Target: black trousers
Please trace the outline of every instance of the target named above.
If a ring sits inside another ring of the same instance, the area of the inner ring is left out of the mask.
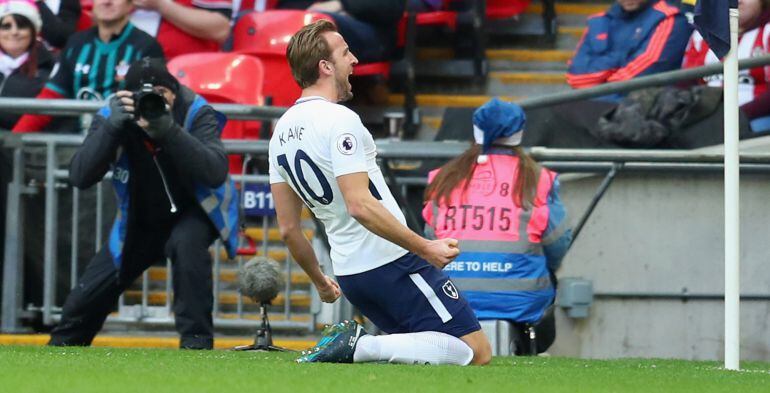
[[[175,326],[181,337],[179,347],[193,349],[213,349],[213,329],[212,312],[213,304],[212,281],[212,263],[208,248],[217,236],[215,229],[202,209],[196,206],[183,212],[166,233],[150,232],[136,233],[128,249],[124,249],[124,258],[121,268],[117,270],[107,246],[103,247],[89,263],[75,287],[68,296],[64,304],[60,323],[52,331],[49,345],[60,346],[88,346],[102,327],[107,316],[116,306],[119,296],[150,266],[163,258],[164,254],[172,260]]]

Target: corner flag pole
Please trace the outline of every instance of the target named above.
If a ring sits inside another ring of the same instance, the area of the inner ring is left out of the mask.
[[[725,243],[725,329],[724,335],[725,349],[724,368],[730,370],[740,370],[740,247],[739,188],[738,107],[738,61],[737,57],[738,39],[738,19],[739,13],[737,8],[729,8],[730,50],[724,59],[724,151]]]

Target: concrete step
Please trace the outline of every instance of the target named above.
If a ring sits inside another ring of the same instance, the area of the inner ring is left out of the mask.
[[[493,60],[489,62],[489,72],[556,72],[565,73],[568,67],[566,62],[537,62],[533,61],[529,62],[516,62],[504,60]]]
[[[505,60],[519,62],[564,62],[568,60],[572,57],[573,52],[568,50],[553,50],[531,49],[488,49],[485,54],[489,60]],[[449,48],[421,48],[417,54],[418,60],[439,59],[450,59],[454,57],[454,50]]]
[[[306,323],[311,320],[311,316],[308,314],[292,314],[288,319],[284,313],[277,312],[275,313],[268,313],[269,320],[272,322],[275,321],[286,321]],[[221,313],[221,312],[216,315],[216,318],[229,319],[241,319],[261,321],[261,315],[257,313],[245,313],[239,317],[237,313]]]
[[[476,107],[481,105],[493,97],[486,95],[459,95],[437,94],[418,94],[416,98],[418,106],[447,107]],[[388,105],[393,106],[402,106],[404,101],[404,94],[391,94],[388,98]],[[502,96],[501,99],[512,101],[520,100],[523,97],[511,96]]]
[[[431,128],[437,131],[440,127],[442,123],[442,119],[443,120],[441,116],[423,116],[422,118],[422,122],[423,126]]]
[[[168,274],[166,267],[155,266],[148,269],[149,281],[166,281]],[[234,268],[220,268],[219,281],[227,283],[233,283],[237,282],[238,276],[238,270]],[[306,285],[310,283],[310,278],[301,270],[299,271],[292,271],[291,276],[291,283],[297,285]]]
[[[489,67],[491,71],[565,71],[567,67],[566,63],[573,55],[574,50],[554,49],[504,48],[498,49],[490,49],[486,51],[486,55],[489,62]],[[454,50],[449,48],[424,48],[417,51],[418,60],[447,60],[454,58]]]
[[[558,34],[554,43],[544,43],[540,45],[539,50],[555,50],[574,51],[577,44],[580,38],[580,35],[575,36],[570,34]],[[504,41],[490,41],[488,44],[490,49],[533,49],[533,40],[529,37],[520,37],[516,36]],[[581,26],[585,25],[584,21]]]
[[[265,232],[263,228],[255,227],[246,228],[244,232],[246,236],[250,238],[256,242],[261,242],[265,237]],[[279,228],[268,228],[267,235],[268,241],[273,242],[278,242],[282,241]],[[304,229],[303,233],[307,239],[312,239],[314,235],[314,230],[310,229]]]
[[[237,312],[219,312],[213,317],[215,318],[231,320],[239,319],[261,321],[261,315],[256,303],[250,302],[243,305],[246,308],[240,317]],[[307,323],[312,319],[311,315],[306,313],[304,314],[292,313],[288,318],[284,312],[278,311],[276,312],[268,312],[268,317],[271,322],[283,322],[287,321],[303,323]],[[120,315],[118,311],[110,313],[110,317],[119,317]]]
[[[521,97],[536,96],[561,92],[568,88],[564,80],[564,69],[547,72],[505,69],[505,70],[491,72],[484,84],[452,83],[440,80],[421,80],[417,87],[420,96],[425,98],[424,102],[440,107],[455,106],[464,106],[469,103],[467,97],[484,96],[499,96],[521,98]],[[454,99],[449,97],[459,97]]]
[[[498,96],[508,94],[514,95],[520,97],[536,97],[553,94],[558,94],[563,92],[569,90],[569,86],[565,84],[506,84],[501,82],[497,83],[490,83],[490,88],[486,93],[487,95],[494,96]]]
[[[219,294],[219,304],[224,305],[237,305],[239,296],[245,304],[253,304],[252,300],[246,297],[242,296],[237,292],[233,291],[224,291]],[[290,294],[290,299],[292,307],[309,307],[311,303],[311,296],[305,291],[297,291]],[[151,306],[165,306],[167,299],[167,295],[165,291],[148,291],[148,304]],[[124,299],[130,303],[140,303],[142,299],[142,290],[129,290],[124,293]],[[286,296],[282,293],[275,298],[271,304],[275,306],[285,306]]]
[[[280,263],[287,260],[288,255],[289,255],[286,249],[270,249],[267,255],[270,258]],[[219,257],[221,262],[225,264],[230,263],[234,263],[235,260],[229,260],[225,249],[222,247],[220,251]],[[258,249],[256,254],[242,255],[243,258],[250,258],[254,256],[264,256],[265,254],[260,245],[258,245]]]
[[[581,26],[558,26],[558,34],[563,35],[571,36],[575,38],[580,39],[582,35],[585,30],[585,25]]]
[[[561,2],[556,2],[555,7],[557,16],[566,14],[581,15],[590,15],[603,12],[609,7],[611,3],[583,3]],[[541,15],[543,11],[543,4],[540,2],[532,2],[525,11],[524,13]]]
[[[506,84],[565,84],[566,82],[565,73],[530,72],[503,72],[498,71],[489,73],[489,78],[499,81]]]
[[[541,14],[527,14],[525,13],[514,19],[495,20],[487,21],[486,30],[490,43],[494,45],[499,42],[504,42],[513,37],[520,36],[536,41],[544,35],[544,24]],[[572,28],[577,27],[581,28],[585,27],[586,18],[594,14],[557,14],[557,33],[562,33],[561,28],[566,27]],[[603,7],[603,11],[609,8],[609,4]]]
[[[573,52],[568,50],[561,50],[557,49],[553,50],[541,49],[491,49],[486,51],[488,60],[505,60],[521,62],[557,62],[561,63],[569,60],[572,56]]]

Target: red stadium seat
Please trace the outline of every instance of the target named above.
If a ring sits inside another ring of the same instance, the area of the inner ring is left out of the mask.
[[[92,12],[90,10],[82,9],[79,19],[77,23],[76,30],[79,31],[85,30],[93,26]]]
[[[296,31],[309,24],[322,19],[333,21],[329,15],[298,10],[272,10],[267,12],[251,13],[242,17],[235,26],[233,32],[233,50],[242,53],[250,53],[281,55],[285,55],[289,40]]]
[[[274,10],[260,13],[252,13],[242,16],[236,24],[233,31],[233,52],[257,56],[262,62],[266,73],[269,77],[265,79],[263,87],[263,96],[272,98],[271,105],[280,106],[291,106],[299,98],[301,91],[292,76],[286,57],[286,50],[289,41],[293,34],[304,26],[321,19],[332,20],[329,16],[323,14],[292,10]]]
[[[378,62],[374,63],[358,64],[354,67],[353,76],[372,76],[377,75],[382,76],[386,78],[389,76],[391,66],[390,62]]]
[[[415,13],[415,26],[446,26],[454,30],[456,29],[457,21],[457,11],[441,10],[442,11],[425,12]],[[397,43],[398,47],[404,47],[407,41],[408,25],[408,13],[405,13],[398,26],[398,36]]]
[[[294,81],[286,57],[286,50],[289,40],[294,33],[306,25],[322,19],[333,21],[328,15],[294,10],[273,10],[261,13],[252,13],[242,16],[236,24],[233,33],[233,51],[258,57],[262,61],[265,68],[265,73],[270,76],[265,81],[263,95],[272,97],[271,105],[280,106],[291,106],[300,95],[301,90]],[[379,62],[356,65],[353,76],[381,76],[387,78],[390,72],[390,62]]]
[[[510,18],[524,12],[531,2],[531,0],[486,0],[486,15],[488,19],[501,19]]]
[[[168,69],[180,82],[205,98],[212,103],[233,103],[249,105],[264,105],[262,90],[264,79],[264,73],[262,64],[259,59],[241,54],[229,53],[196,53],[177,56],[168,62]],[[261,126],[261,122],[255,121],[242,121],[234,120],[227,123],[222,135],[223,139],[258,139]],[[240,156],[230,156],[230,173],[242,173],[242,160]]]

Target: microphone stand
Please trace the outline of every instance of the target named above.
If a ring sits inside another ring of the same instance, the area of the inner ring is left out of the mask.
[[[291,350],[273,345],[272,334],[267,311],[267,306],[270,305],[270,301],[263,301],[260,303],[261,325],[257,330],[254,343],[249,345],[244,345],[233,348],[233,350],[240,351],[274,351],[287,352]]]

